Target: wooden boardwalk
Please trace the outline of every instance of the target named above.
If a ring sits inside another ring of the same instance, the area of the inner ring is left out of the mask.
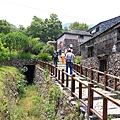
[[[119,107],[113,103],[109,101],[108,102],[107,104],[108,108],[107,106],[108,110],[108,116],[111,116],[113,120],[120,120],[120,107]],[[102,113],[103,111],[103,100],[102,96],[96,93],[92,96],[94,96],[94,101],[93,108],[96,109],[99,114],[104,114]],[[118,95],[109,91],[103,90],[102,88],[98,88],[100,87],[96,85],[95,88],[96,90],[102,92],[100,93],[104,93],[104,94],[116,99],[116,101],[119,101],[120,102],[119,98],[118,100]],[[86,88],[83,84],[82,87],[82,101],[83,99],[86,104],[88,103],[88,88]],[[74,72],[72,73],[75,74],[76,79],[77,79],[81,80],[84,84],[88,84],[89,82],[86,78],[79,75]],[[75,81],[75,94],[78,95],[79,95],[79,82]],[[65,66],[66,68],[65,64],[63,64],[62,65],[61,60],[59,60],[57,67],[62,70],[63,68],[65,71]],[[87,109],[85,105],[84,107],[84,103],[83,105],[82,103],[80,109],[85,113],[87,113]],[[94,115],[92,116],[90,116],[89,119],[94,120],[100,120]],[[71,85],[71,82],[69,78],[68,88],[70,89]],[[66,81],[63,83],[66,84]],[[63,89],[65,90],[66,89],[62,88]]]

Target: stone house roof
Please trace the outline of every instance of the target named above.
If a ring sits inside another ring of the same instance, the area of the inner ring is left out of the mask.
[[[85,42],[81,44],[81,45],[85,44],[90,41],[97,37],[98,37],[106,32],[112,28],[116,27],[114,28],[116,28],[120,27],[120,21],[117,22],[117,23],[105,30],[99,34],[95,36],[92,37],[92,38]]]
[[[56,40],[58,39],[65,34],[75,35],[79,35],[92,36],[89,32],[80,30],[70,30],[72,31],[67,31],[60,35]]]
[[[120,22],[120,16],[117,16],[117,17],[109,19],[110,20],[106,20],[99,23],[87,31],[88,32],[94,36],[92,37],[96,36],[101,33],[113,26],[119,22]]]

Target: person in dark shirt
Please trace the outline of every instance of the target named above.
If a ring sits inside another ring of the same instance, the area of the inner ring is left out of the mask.
[[[54,55],[52,57],[54,64],[54,66],[57,66],[58,55],[56,51],[52,54]]]

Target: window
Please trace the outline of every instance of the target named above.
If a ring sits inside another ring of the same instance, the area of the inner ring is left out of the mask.
[[[89,47],[88,48],[88,57],[93,57],[93,46]]]
[[[82,35],[80,35],[80,39],[84,39],[84,36]]]
[[[97,27],[96,30],[97,33],[99,31],[99,27]]]
[[[107,70],[107,63],[105,58],[104,60],[100,60],[100,65],[99,70],[103,72]]]

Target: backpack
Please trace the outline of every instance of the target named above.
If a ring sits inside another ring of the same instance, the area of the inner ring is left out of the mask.
[[[54,54],[53,57],[56,61],[58,59],[58,55],[56,54]]]

